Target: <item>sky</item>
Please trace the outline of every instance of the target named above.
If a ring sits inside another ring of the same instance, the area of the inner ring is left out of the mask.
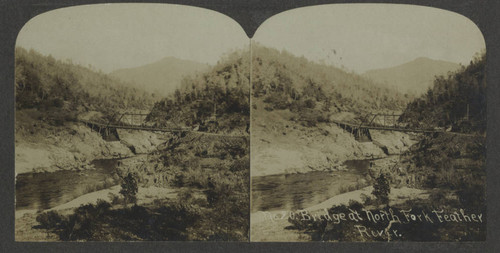
[[[179,5],[159,4],[98,4],[64,8],[51,11],[38,15],[26,23],[19,33],[16,46],[33,49],[45,55],[51,55],[60,60],[70,59],[75,63],[86,66],[90,64],[95,68],[107,73],[117,69],[135,67],[154,62],[168,56],[210,64],[215,64],[221,56],[235,49],[248,47],[249,39],[237,22],[220,13],[206,9]]]
[[[360,73],[373,69],[390,67],[405,63],[419,57],[426,57],[438,60],[444,60],[467,65],[475,54],[485,48],[484,38],[474,22],[459,14],[434,8],[406,5],[376,4],[332,4],[294,9],[278,14],[268,19],[258,28],[253,39],[262,45],[286,50],[298,56],[303,56],[313,61],[322,62]],[[249,40],[242,28],[232,19],[220,13],[202,8],[167,4],[101,4],[63,8],[44,13],[33,18],[23,27],[18,36],[17,45],[28,49],[32,48],[42,53],[62,60],[67,59],[85,66],[90,65],[107,73],[117,69],[135,67],[154,62],[168,56],[215,65],[222,55],[236,49],[248,47]]]
[[[307,7],[291,10],[278,14],[265,21],[257,30],[253,39],[262,45],[286,50],[297,56],[303,56],[311,60],[329,64],[359,73],[363,73],[368,70],[396,66],[410,61],[420,57],[426,57],[437,60],[443,60],[467,65],[477,52],[485,49],[485,43],[482,34],[476,25],[466,17],[456,13],[435,8],[407,5],[372,4],[338,4]]]

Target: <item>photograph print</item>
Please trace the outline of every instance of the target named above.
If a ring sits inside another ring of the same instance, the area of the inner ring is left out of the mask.
[[[226,16],[210,10],[185,6],[161,4],[98,4],[57,9],[35,16],[20,30],[15,51],[15,200],[15,240],[21,241],[248,241],[249,235],[249,56],[248,38],[238,24]]]
[[[43,13],[29,20],[18,34],[15,52],[15,241],[129,241],[376,242],[380,241],[457,242],[486,240],[486,48],[482,33],[472,21],[462,15],[442,9],[412,5],[386,4],[335,4],[297,8],[280,13],[264,21],[250,39],[236,21],[220,13],[206,9],[170,4],[99,4],[62,8]]]
[[[472,21],[456,13],[440,9],[410,5],[380,4],[334,4],[293,9],[273,16],[260,26],[252,39],[251,149],[251,241],[346,241],[353,242],[396,241],[481,241],[486,239],[485,165],[486,115],[485,42],[479,29]]]

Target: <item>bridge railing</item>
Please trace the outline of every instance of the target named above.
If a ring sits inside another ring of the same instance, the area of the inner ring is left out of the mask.
[[[401,114],[395,114],[380,113],[376,114],[370,114],[364,119],[368,119],[363,122],[363,125],[370,126],[401,127],[403,127],[402,126],[399,121],[399,116],[400,118]]]

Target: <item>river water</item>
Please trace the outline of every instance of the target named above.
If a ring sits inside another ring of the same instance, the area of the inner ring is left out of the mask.
[[[118,184],[118,177],[115,171],[119,159],[104,159],[102,160],[94,160],[92,163],[95,168],[81,171],[63,171],[36,173],[28,173],[18,174],[16,178],[15,194],[16,198],[16,210],[35,209],[33,210],[48,209],[70,201],[84,194],[99,190],[105,189]]]
[[[318,171],[300,174],[272,175],[252,178],[252,212],[261,211],[284,210],[299,210],[320,203],[340,193],[341,189],[354,184],[361,178],[365,177],[371,160],[353,160],[344,162],[348,170],[331,172],[325,171]],[[120,159],[105,159],[92,161],[95,169],[80,171],[62,171],[38,173],[24,173],[16,176],[16,210],[45,210],[68,202],[82,195],[95,191],[108,188],[118,184],[119,180],[115,169]]]
[[[364,178],[368,172],[370,160],[352,160],[345,162],[346,171],[337,171],[333,172],[325,171],[317,171],[300,174],[295,174],[275,175],[256,177],[252,178],[252,212],[263,211],[284,210],[291,211],[303,209],[320,203],[336,195],[340,194],[340,190],[356,183],[360,178]]]

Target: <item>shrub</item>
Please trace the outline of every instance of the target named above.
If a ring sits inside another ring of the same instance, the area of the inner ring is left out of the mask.
[[[63,107],[64,103],[64,101],[60,98],[55,98],[50,102],[52,102],[52,106],[57,107],[55,108],[59,108]]]
[[[381,174],[376,180],[372,194],[376,197],[379,202],[380,203],[388,205],[389,203],[389,198],[388,196],[390,192],[390,187],[388,179],[383,175],[385,174]]]
[[[138,191],[137,181],[133,175],[131,174],[133,173],[128,173],[128,174],[124,179],[123,177],[123,181],[121,185],[121,189],[119,193],[123,195],[125,203],[125,204],[132,203],[136,203],[137,199],[136,198],[136,194]]]
[[[231,172],[235,172],[239,171],[248,170],[250,169],[250,160],[248,156],[246,156],[241,159],[239,159],[235,161],[231,164],[229,169]]]
[[[36,217],[36,221],[39,222],[41,227],[46,229],[57,228],[61,226],[63,221],[64,221],[64,216],[60,215],[58,212],[54,211],[50,211],[48,212],[44,212],[40,214]]]
[[[110,192],[108,195],[108,197],[111,201],[112,206],[113,205],[120,204],[124,204],[124,201],[117,195]]]
[[[308,99],[304,101],[304,105],[305,107],[310,109],[314,109],[316,105],[316,102],[315,101],[311,99]]]
[[[270,104],[272,108],[279,109],[287,109],[289,106],[290,105],[288,101],[289,97],[286,95],[282,93],[270,93],[264,100],[264,102]]]

